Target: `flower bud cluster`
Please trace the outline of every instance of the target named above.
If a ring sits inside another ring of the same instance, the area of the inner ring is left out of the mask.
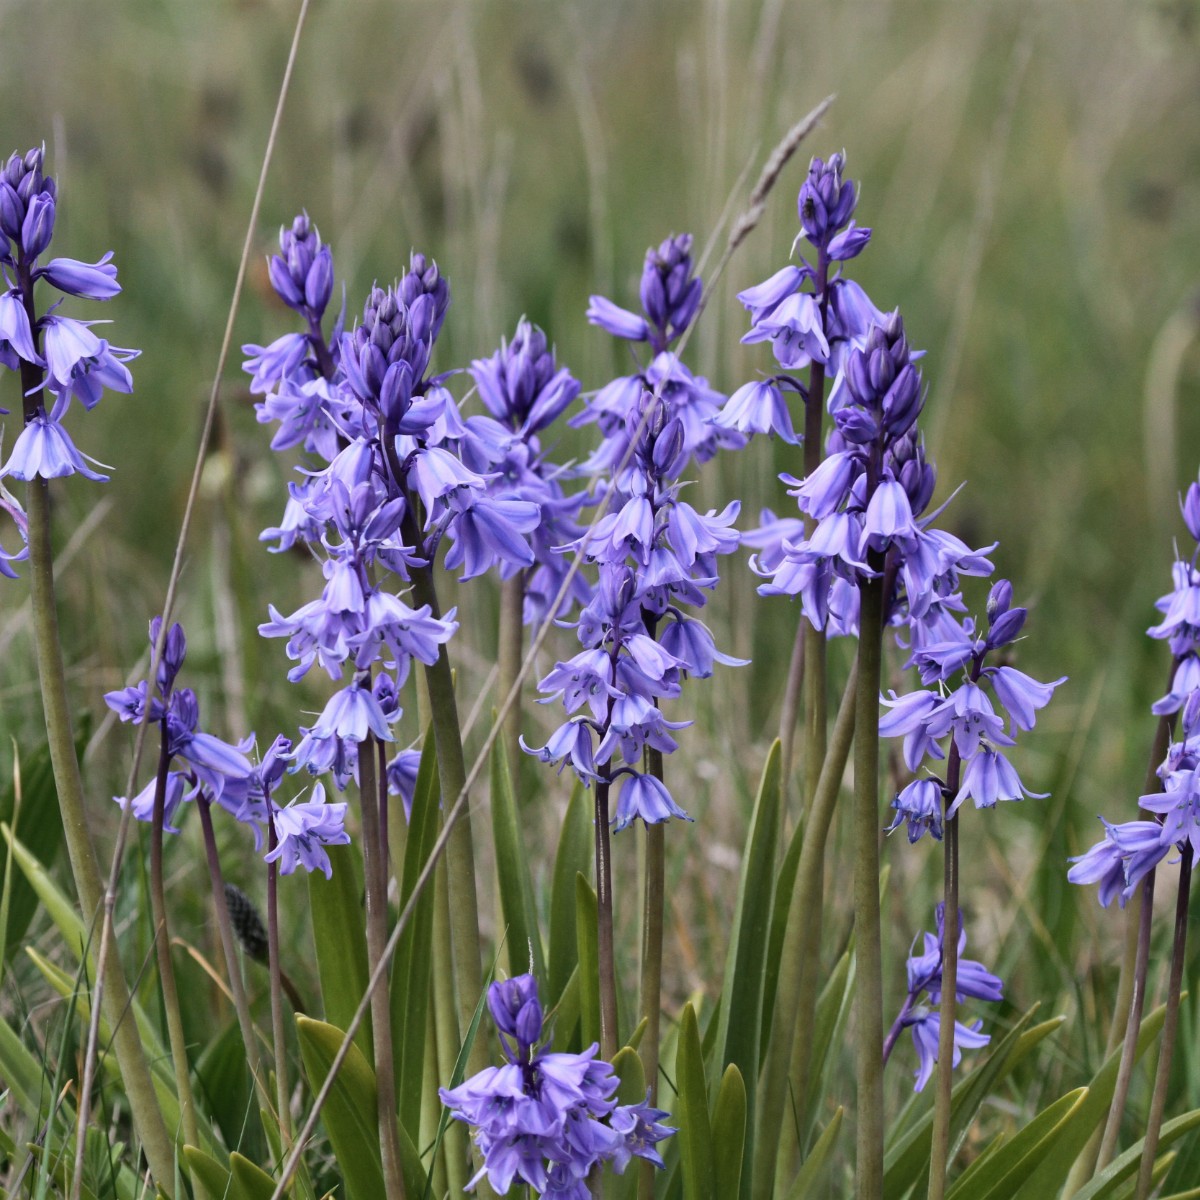
[[[0,273],[4,277],[0,298],[0,364],[20,373],[24,400],[24,425],[0,474],[21,480],[62,477],[78,473],[98,482],[108,478],[89,467],[89,458],[78,450],[62,423],[74,398],[90,411],[100,400],[104,389],[127,393],[132,390],[131,374],[125,364],[140,352],[116,347],[91,331],[96,322],[69,318],[58,312],[59,299],[40,312],[35,300],[35,287],[41,280],[65,295],[103,302],[120,293],[110,252],[93,264],[62,257],[39,263],[53,238],[57,203],[56,181],[44,173],[43,150],[34,148],[23,155],[14,153],[0,169]],[[0,548],[0,574],[13,575],[6,563],[25,557],[25,550],[11,555]],[[5,508],[12,512],[16,503],[5,493]]]
[[[596,1166],[607,1162],[620,1175],[635,1155],[661,1168],[665,1165],[654,1146],[676,1130],[659,1122],[668,1114],[645,1103],[619,1106],[613,1098],[619,1085],[610,1064],[597,1058],[597,1044],[580,1054],[553,1053],[543,1044],[543,1017],[534,976],[524,975],[489,986],[488,1003],[507,1060],[503,1066],[486,1068],[454,1089],[439,1089],[439,1095],[453,1117],[471,1126],[484,1163],[468,1188],[485,1176],[496,1193],[506,1195],[514,1183],[531,1187],[536,1194],[567,1200],[586,1200],[591,1194],[587,1178]]]

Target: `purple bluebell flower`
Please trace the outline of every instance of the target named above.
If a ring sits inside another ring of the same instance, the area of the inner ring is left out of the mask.
[[[541,1044],[543,1016],[533,976],[526,975],[490,985],[487,1003],[497,1025],[506,1061],[501,1067],[489,1067],[453,1089],[439,1089],[439,1095],[453,1117],[472,1126],[484,1164],[467,1188],[484,1176],[498,1194],[505,1195],[515,1183],[530,1186],[538,1195],[581,1198],[590,1194],[586,1182],[594,1168],[608,1161],[621,1174],[634,1155],[663,1166],[655,1145],[676,1130],[659,1121],[668,1114],[647,1104],[617,1105],[613,1098],[618,1083],[609,1064],[596,1058],[596,1044],[581,1054],[552,1053]]]
[[[918,1057],[914,1091],[921,1091],[929,1080],[937,1061],[940,1024],[940,1009],[944,952],[944,905],[938,904],[936,911],[937,934],[925,933],[923,937],[923,952],[910,955],[906,965],[908,988],[906,999],[885,1040],[883,1055],[885,1064],[902,1029],[909,1028]],[[1003,1000],[1003,982],[980,963],[962,957],[966,936],[960,913],[958,944],[959,955],[955,999],[959,1003],[971,998],[994,1003]],[[955,1021],[953,1066],[959,1066],[962,1048],[979,1048],[989,1043],[991,1037],[980,1032],[982,1020],[969,1026]]]
[[[305,802],[294,801],[286,807],[271,806],[270,818],[274,825],[277,842],[275,848],[267,853],[264,859],[268,863],[278,861],[281,873],[290,875],[299,865],[309,872],[320,870],[328,880],[333,874],[326,846],[350,843],[350,838],[344,827],[347,803],[325,803],[323,786],[318,783],[313,786],[312,799]]]

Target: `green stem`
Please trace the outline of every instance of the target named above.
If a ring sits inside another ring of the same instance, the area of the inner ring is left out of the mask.
[[[84,798],[67,695],[58,621],[50,532],[50,508],[48,482],[39,477],[29,483],[27,505],[32,619],[36,654],[52,769],[72,874],[82,914],[90,922],[102,909],[104,887],[87,823]],[[131,1003],[128,987],[114,938],[105,949],[102,1003],[113,1034],[113,1043],[136,1134],[144,1150],[154,1181],[169,1196],[174,1195],[174,1152],[172,1140],[164,1124],[138,1032],[133,1022],[125,1020]],[[34,387],[40,383],[40,373],[35,371]],[[27,389],[26,370],[21,373]]]
[[[234,931],[230,917],[211,814],[210,802],[201,797],[197,804],[200,817],[213,896],[215,913],[225,959],[230,988],[248,1063],[259,1101],[264,1109],[270,1107],[271,1101],[261,1063],[255,1031],[243,980]]]
[[[959,927],[959,821],[956,813],[945,818],[943,839],[944,859],[944,887],[942,973],[939,1010],[939,1034],[934,1115],[932,1134],[928,1194],[929,1200],[942,1200],[945,1193],[949,1154],[955,1023]],[[956,789],[950,779],[958,775],[959,764],[955,745],[948,768],[947,801]]]
[[[523,619],[525,588],[525,573],[521,571],[501,583],[498,627],[497,694],[501,704],[515,686],[522,665],[524,632]],[[504,720],[504,741],[515,794],[519,804],[525,793],[520,785],[524,756],[519,745],[522,717],[521,697],[519,692]]]
[[[659,1050],[661,1032],[661,992],[665,898],[665,828],[663,824],[646,826],[645,883],[643,917],[642,965],[640,987],[640,1017],[647,1022],[640,1045],[644,1079],[650,1091],[649,1102],[656,1104],[658,1089]],[[638,1193],[642,1200],[653,1200],[656,1167],[645,1160],[640,1167]],[[663,759],[660,751],[648,749],[649,774],[663,781]]]
[[[446,852],[446,871],[451,900],[450,914],[455,986],[460,1043],[465,1041],[483,987],[480,950],[478,906],[470,812],[452,828]],[[425,670],[443,801],[448,809],[465,789],[466,772],[453,678],[447,648],[442,644],[437,661]],[[412,572],[413,595],[418,606],[428,604],[435,619],[441,612],[431,570],[423,567]],[[467,1073],[474,1074],[488,1066],[488,1041],[481,1031],[470,1048]]]
[[[378,778],[374,735],[370,734],[358,747],[359,784],[362,807],[364,868],[367,913],[366,926],[369,971],[373,974],[381,960],[388,938],[386,839],[381,828],[380,786],[384,781]],[[389,988],[381,985],[371,993],[371,1011],[379,1134],[385,1195],[388,1200],[406,1200],[400,1156]]]
[[[437,1080],[451,1081],[461,1043],[459,1036],[454,984],[449,885],[443,865],[439,864],[433,876],[435,895],[433,927],[433,962],[432,979],[433,1001],[429,1012],[434,1019],[437,1050]],[[443,1137],[442,1158],[449,1195],[455,1197],[462,1196],[471,1174],[467,1169],[470,1159],[465,1126],[459,1121],[450,1121]]]
[[[1157,1069],[1139,1171],[1136,1200],[1147,1200],[1152,1189],[1154,1165],[1165,1108],[1179,1018],[1180,999],[1185,961],[1187,923],[1192,865],[1192,849],[1185,842],[1181,857],[1171,967]]]
[[[811,1047],[812,1026],[819,983],[819,946],[826,843],[854,733],[858,666],[853,664],[836,720],[822,775],[806,820],[795,886],[791,897],[778,974],[773,1013],[756,1110],[755,1157],[752,1194],[755,1200],[769,1200],[775,1193],[774,1182],[781,1149],[784,1118],[788,1108],[789,1065],[803,1064],[803,1071],[790,1077],[797,1080],[796,1099],[804,1104]]]
[[[1132,1075],[1144,1006],[1153,910],[1153,899],[1156,870],[1151,870],[1145,877],[1134,904],[1137,911],[1135,960],[1126,1023],[1126,1029],[1113,1097],[1096,1161],[1097,1170],[1102,1170],[1111,1162],[1114,1156]]]
[[[600,779],[595,785],[595,862],[597,886],[598,956],[600,998],[600,1057],[611,1062],[617,1051],[617,1007],[613,928],[613,910],[609,813],[609,763],[599,767]]]
[[[283,987],[279,948],[279,932],[277,895],[278,875],[276,860],[267,863],[267,911],[268,957],[274,1064],[276,1079],[277,1116],[284,1146],[291,1147],[291,1125],[282,991]],[[273,813],[268,824],[268,850],[273,853],[278,843]]]
[[[177,1093],[180,1105],[183,1134],[187,1144],[200,1147],[194,1101],[191,1088],[185,1036],[179,1004],[178,989],[171,956],[163,870],[163,840],[165,817],[165,801],[171,755],[164,721],[161,733],[161,746],[154,797],[151,833],[151,902],[156,955],[159,972],[159,984],[164,1008]]]
[[[882,1007],[882,963],[879,882],[879,745],[878,722],[882,661],[883,580],[874,554],[868,560],[877,574],[860,582],[859,661],[854,768],[854,879],[856,966],[855,1008],[857,1120],[856,1145],[856,1193],[859,1200],[879,1200],[883,1190],[883,1102],[881,1049],[884,1038]]]

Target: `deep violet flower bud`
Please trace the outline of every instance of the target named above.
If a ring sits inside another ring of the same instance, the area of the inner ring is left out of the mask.
[[[1011,582],[1006,579],[1000,579],[990,589],[986,607],[986,614],[990,625],[994,624],[997,619],[1008,611],[1011,605],[1013,596],[1013,588]]]
[[[34,260],[47,248],[53,236],[56,208],[53,196],[45,191],[36,194],[30,199],[22,225],[20,236],[20,243],[28,260]]]
[[[853,182],[841,179],[845,156],[836,152],[827,162],[815,157],[811,160],[808,176],[798,195],[798,214],[803,231],[808,240],[818,247],[827,247],[832,237],[847,224],[855,208],[857,197]]]
[[[682,334],[695,314],[701,297],[702,283],[692,275],[693,264],[691,258],[692,234],[673,235],[662,242],[658,248],[647,251],[641,283],[640,296],[644,310],[652,325],[659,329],[662,348]]]
[[[1024,607],[1010,608],[999,615],[991,625],[985,641],[989,650],[998,649],[1016,640],[1020,633],[1027,617],[1027,611]]]
[[[1184,521],[1189,533],[1195,541],[1200,542],[1200,482],[1192,482],[1181,502],[1181,511]]]
[[[161,696],[166,698],[172,690],[175,678],[181,668],[186,656],[186,639],[182,626],[176,621],[170,627],[165,638],[156,681]],[[151,649],[156,645],[162,626],[162,616],[156,616],[150,621],[149,638]]]
[[[526,1058],[530,1047],[540,1039],[542,1028],[542,1012],[538,997],[537,981],[532,975],[527,974],[491,984],[487,996],[488,1007],[499,1031],[514,1039],[521,1049],[520,1058]]]

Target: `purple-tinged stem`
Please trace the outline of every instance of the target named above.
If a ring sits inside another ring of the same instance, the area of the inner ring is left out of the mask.
[[[658,1088],[659,1050],[661,1031],[661,992],[665,905],[665,828],[662,823],[646,826],[642,959],[640,990],[640,1017],[647,1022],[639,1048],[645,1082],[650,1091],[649,1102],[656,1105]],[[640,1168],[638,1191],[640,1200],[653,1200],[656,1169],[649,1161],[643,1161]],[[647,748],[647,772],[662,783],[664,773],[662,751]]]
[[[362,811],[368,965],[372,974],[380,962],[388,939],[386,840],[380,828],[382,812],[380,793],[386,782],[378,777],[374,734],[369,735],[359,746],[359,780]],[[390,996],[387,987],[378,987],[371,993],[371,1010],[379,1133],[385,1195],[387,1200],[405,1200],[405,1190],[400,1157]]]
[[[1096,1163],[1096,1169],[1102,1171],[1113,1159],[1131,1080],[1144,1005],[1153,909],[1153,899],[1156,870],[1152,869],[1144,878],[1140,891],[1136,953],[1129,1007],[1121,1058],[1113,1096]]]
[[[881,682],[884,585],[881,556],[874,552],[868,561],[876,575],[860,581],[860,626],[854,750],[854,899],[857,970],[855,991],[857,1116],[855,1181],[858,1200],[878,1200],[882,1196],[884,1131],[881,1047],[884,1038],[882,1008],[883,998],[879,866],[880,862],[879,763],[879,698]]]
[[[276,1080],[277,1117],[284,1144],[291,1144],[291,1129],[282,990],[282,978],[279,948],[279,930],[277,892],[278,877],[277,862],[273,860],[267,864],[267,915],[268,953],[274,1061]],[[268,825],[268,850],[273,853],[278,843],[273,808]]]
[[[211,814],[211,803],[202,796],[197,801],[205,846],[216,917],[226,964],[230,988],[248,1062],[259,1099],[264,1108],[270,1105],[271,1101],[261,1063],[253,1021],[250,1012],[236,946],[236,940],[230,917]]]
[[[164,720],[161,731],[161,747],[156,779],[151,828],[151,853],[150,892],[155,946],[159,975],[159,983],[165,1014],[177,1093],[180,1104],[183,1135],[187,1144],[199,1147],[194,1101],[190,1084],[189,1067],[177,986],[171,955],[163,870],[163,840],[165,817],[165,800],[171,756],[168,747],[168,738]]]
[[[938,1051],[928,1196],[930,1200],[941,1200],[945,1193],[947,1168],[949,1164],[950,1122],[952,1093],[959,926],[959,822],[956,814],[946,816],[944,824],[944,908],[942,978],[940,994]],[[957,788],[960,762],[956,746],[952,750],[948,768],[947,805]]]
[[[903,1028],[905,1019],[913,1008],[914,995],[910,992],[907,996],[901,1009],[888,1033],[883,1046],[882,1060],[885,1066],[890,1059],[890,1055]]]
[[[611,854],[609,817],[610,765],[606,763],[598,767],[600,779],[595,785],[595,857],[597,888],[598,954],[601,1029],[600,1044],[600,1057],[611,1062],[617,1050],[617,1005],[614,952]]]
[[[1136,1196],[1137,1200],[1147,1200],[1153,1187],[1153,1170],[1166,1103],[1168,1086],[1178,1025],[1181,989],[1184,969],[1192,858],[1191,845],[1185,842],[1181,857],[1171,967],[1157,1068],[1140,1165]]]

